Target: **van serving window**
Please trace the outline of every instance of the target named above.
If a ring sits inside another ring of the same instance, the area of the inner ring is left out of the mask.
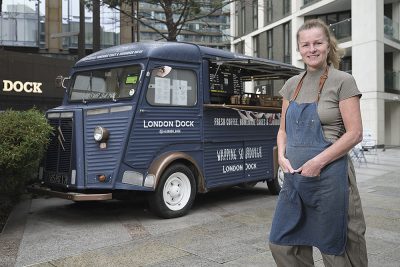
[[[239,57],[234,59],[218,59],[209,61],[210,99],[210,104],[238,105],[254,107],[254,106],[263,107],[281,107],[281,98],[278,94],[278,90],[283,86],[285,80],[299,73],[301,70],[293,66],[263,59],[258,59],[243,57]]]
[[[260,59],[256,59],[238,58],[239,59],[217,60],[213,60],[210,62],[219,66],[228,66],[237,68],[242,69],[241,80],[252,80],[255,78],[270,80],[279,79],[288,79],[293,76],[298,74],[302,70],[300,69],[288,64],[274,62],[272,61]]]

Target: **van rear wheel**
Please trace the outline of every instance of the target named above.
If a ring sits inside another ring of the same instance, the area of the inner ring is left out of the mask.
[[[163,218],[171,218],[180,217],[186,214],[190,209],[194,201],[196,192],[196,185],[193,173],[188,167],[182,164],[174,164],[166,169],[162,175],[155,191],[150,197],[149,204],[152,211],[159,216]]]
[[[278,195],[283,185],[284,177],[284,173],[281,167],[279,166],[276,177],[274,177],[274,179],[270,181],[267,181],[268,188],[271,194],[276,195]]]

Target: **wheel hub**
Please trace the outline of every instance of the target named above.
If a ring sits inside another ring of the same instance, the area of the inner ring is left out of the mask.
[[[170,187],[170,190],[168,191],[170,196],[173,198],[179,197],[181,194],[181,190],[179,186],[180,185],[174,184]]]
[[[182,209],[186,206],[189,201],[191,194],[191,184],[189,179],[185,173],[179,172],[175,172],[168,177],[164,185],[163,193],[163,200],[168,209],[175,211],[178,211]]]

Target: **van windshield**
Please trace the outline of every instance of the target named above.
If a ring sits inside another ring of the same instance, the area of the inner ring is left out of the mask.
[[[135,65],[133,66],[121,67],[117,68],[101,69],[79,72],[75,73],[72,78],[71,83],[69,98],[70,101],[80,101],[84,102],[94,100],[111,100],[115,101],[116,99],[132,97],[135,93],[140,79],[141,69],[140,65]]]

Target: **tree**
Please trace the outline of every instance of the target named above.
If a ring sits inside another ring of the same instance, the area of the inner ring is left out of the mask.
[[[148,13],[140,12],[140,9],[137,15],[125,8],[121,8],[121,6],[125,5],[131,6],[139,0],[103,0],[102,3],[108,7],[116,9],[128,17],[139,22],[140,24],[150,28],[159,34],[160,34],[161,38],[170,41],[177,41],[177,37],[181,32],[185,24],[191,21],[199,20],[217,12],[221,12],[223,7],[238,0],[210,0],[206,1],[192,0],[150,0],[140,1],[160,7],[164,12],[164,16],[161,18],[157,18]],[[166,25],[167,31],[165,32],[159,29],[154,26],[155,23]]]

